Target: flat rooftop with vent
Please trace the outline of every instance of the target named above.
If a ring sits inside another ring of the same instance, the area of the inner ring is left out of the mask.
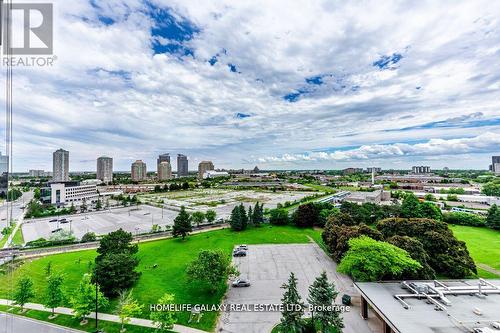
[[[393,282],[354,282],[355,286],[361,294],[361,317],[368,319],[368,306],[382,321],[381,333],[454,333],[463,332],[486,333],[500,333],[500,280],[480,280],[413,281]]]

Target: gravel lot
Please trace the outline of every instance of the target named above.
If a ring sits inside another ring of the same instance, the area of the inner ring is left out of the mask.
[[[280,286],[287,281],[290,272],[294,272],[298,280],[298,288],[303,300],[307,298],[309,286],[322,271],[326,270],[330,280],[335,282],[336,288],[339,293],[337,303],[341,304],[340,299],[343,293],[356,294],[351,280],[346,276],[336,272],[336,264],[314,243],[308,244],[278,245],[250,245],[247,257],[233,258],[233,262],[243,276],[250,279],[252,286],[244,288],[230,288],[226,296],[225,304],[279,304],[283,293]],[[224,332],[235,332],[256,333],[269,332],[279,321],[281,316],[280,312],[230,312],[222,312],[217,328]],[[344,313],[345,333],[366,333],[371,332],[366,321],[362,320],[359,314],[359,308],[353,307],[350,312]]]

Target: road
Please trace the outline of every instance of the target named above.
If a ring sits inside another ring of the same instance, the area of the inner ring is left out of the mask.
[[[78,333],[82,331],[72,329],[32,319],[10,314],[0,313],[0,333],[16,333],[20,332],[25,333]]]
[[[33,198],[33,191],[23,192],[22,196],[14,202],[10,203],[4,202],[0,208],[0,220],[1,218],[0,229],[8,226],[10,221],[8,220],[16,220],[17,223],[14,229],[10,234],[8,240],[5,242],[4,247],[5,248],[9,247],[12,239],[17,231],[21,226],[23,222],[24,214],[25,209],[24,208],[27,203]],[[10,210],[11,212],[12,215],[10,215]]]

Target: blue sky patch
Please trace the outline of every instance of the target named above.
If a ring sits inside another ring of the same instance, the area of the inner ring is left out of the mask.
[[[228,68],[229,68],[231,72],[238,73],[242,73],[237,69],[236,65],[229,63],[228,64]]]
[[[324,83],[323,80],[323,76],[318,76],[320,75],[308,78],[305,79],[306,83],[316,85],[320,85]]]
[[[375,61],[372,65],[379,68],[380,69],[392,69],[394,65],[398,63],[403,57],[401,54],[397,53],[393,53],[393,54],[389,56],[385,55],[381,56],[379,60]]]
[[[154,25],[151,30],[151,34],[153,37],[153,49],[155,54],[162,53],[178,54],[182,56],[190,55],[194,57],[194,50],[185,43],[189,41],[201,30],[195,24],[187,19],[174,14],[171,8],[162,8],[149,3],[148,4],[148,12],[154,23]]]
[[[242,119],[247,118],[252,116],[249,114],[240,113],[236,113],[235,116],[235,117],[239,119]]]

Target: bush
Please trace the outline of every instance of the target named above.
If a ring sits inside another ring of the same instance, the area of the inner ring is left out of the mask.
[[[452,212],[443,214],[443,221],[450,224],[463,225],[467,226],[484,227],[485,225],[485,219],[479,215],[462,212]]]
[[[270,210],[269,214],[270,214],[269,220],[270,224],[277,225],[285,225],[289,223],[289,218],[288,211],[285,209],[277,209],[279,208]]]

